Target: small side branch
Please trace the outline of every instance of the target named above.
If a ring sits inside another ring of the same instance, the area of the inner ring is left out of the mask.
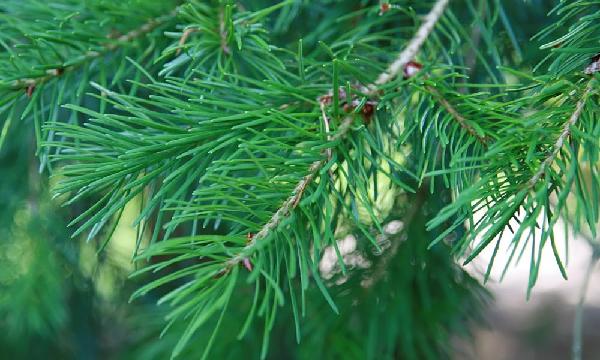
[[[84,59],[80,63],[69,66],[69,67],[50,69],[46,71],[46,75],[40,77],[19,79],[12,82],[11,86],[14,90],[27,89],[32,89],[41,84],[49,81],[57,77],[61,76],[64,72],[73,70],[79,66],[84,62],[97,58],[126,44],[150,32],[159,26],[171,20],[176,16],[177,10],[174,11],[166,15],[152,19],[140,27],[129,32],[106,44],[103,51],[89,51],[85,54]]]
[[[395,61],[389,65],[388,69],[379,76],[375,82],[369,88],[370,91],[374,92],[376,87],[387,83],[401,73],[407,64],[414,59],[436,24],[441,17],[449,2],[449,0],[438,0],[430,12],[426,16],[424,21],[405,49],[400,53]]]
[[[571,127],[577,123],[582,113],[586,101],[592,90],[593,80],[590,80],[587,85],[585,90],[581,98],[577,103],[574,111],[567,122],[563,126],[561,133],[554,144],[552,152],[548,156],[534,175],[528,182],[528,188],[532,189],[545,174],[548,168],[555,160],[567,139],[571,133]]]
[[[488,138],[484,137],[477,133],[473,127],[468,123],[467,119],[463,116],[450,104],[448,100],[443,97],[438,90],[430,86],[426,87],[438,100],[443,108],[458,122],[460,126],[464,129],[471,135],[477,139],[485,147],[487,147]]]
[[[191,34],[200,31],[196,28],[187,28],[183,33],[178,43],[178,48],[176,52],[176,55],[180,55],[185,44],[187,40]]]

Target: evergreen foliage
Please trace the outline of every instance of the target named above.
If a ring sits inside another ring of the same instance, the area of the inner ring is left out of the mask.
[[[4,0],[0,5],[0,106],[3,215],[0,219],[7,249],[23,246],[12,239],[25,238],[32,243],[18,273],[6,262],[0,283],[4,294],[0,299],[0,314],[12,314],[0,323],[18,335],[23,329],[48,337],[67,323],[63,272],[70,268],[74,278],[85,278],[76,262],[82,251],[69,245],[81,239],[93,244],[101,262],[127,206],[137,205],[132,258],[138,268],[127,283],[140,287],[131,293],[130,311],[140,314],[123,322],[138,332],[123,357],[144,358],[231,358],[241,356],[284,358],[438,358],[450,356],[453,336],[468,335],[470,321],[477,320],[488,299],[485,289],[459,265],[472,261],[488,245],[499,249],[502,233],[513,233],[508,266],[529,251],[531,273],[528,295],[536,282],[543,247],[551,247],[559,270],[566,279],[565,255],[557,251],[555,224],[562,218],[576,232],[597,239],[600,198],[598,83],[600,79],[600,1],[560,1],[547,16],[553,1],[380,1],[287,0],[208,1]],[[45,180],[28,169],[33,152],[39,160],[39,173],[50,174],[54,201],[44,196]],[[69,205],[70,241],[51,206]],[[36,284],[45,284],[41,303],[31,304],[21,299],[36,299]],[[20,200],[29,197],[44,204],[24,207]],[[400,231],[389,230],[394,220],[403,222]],[[2,249],[3,264],[13,255]],[[341,245],[353,238],[351,252]]]

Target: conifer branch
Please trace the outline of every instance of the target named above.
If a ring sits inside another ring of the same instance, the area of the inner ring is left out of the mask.
[[[425,21],[419,28],[405,49],[401,51],[396,60],[390,65],[386,71],[379,75],[377,79],[374,83],[367,86],[366,94],[371,95],[376,92],[376,87],[384,84],[395,78],[416,55],[419,51],[435,25],[443,13],[449,1],[450,0],[438,0],[434,6],[426,16]],[[251,238],[240,253],[227,261],[225,271],[236,265],[241,263],[246,259],[245,254],[248,250],[254,248],[259,241],[267,237],[271,231],[275,230],[278,226],[289,213],[298,206],[305,190],[315,178],[320,170],[327,162],[327,158],[315,161],[309,168],[308,173],[296,186],[292,194],[279,208],[267,223],[262,227],[260,231]],[[336,134],[331,137],[330,141],[334,142],[344,137],[350,131],[354,118],[349,115],[341,124]],[[219,19],[222,25],[222,12]],[[224,36],[222,30],[220,35]]]
[[[414,58],[424,43],[443,14],[450,0],[438,0],[430,12],[426,15],[425,20],[419,28],[407,47],[400,53],[395,61],[391,63],[387,70],[380,75],[373,85],[368,86],[370,95],[376,91],[376,86],[385,84],[397,76],[400,72],[404,72],[406,67]],[[432,87],[428,87],[428,90],[432,92],[438,99],[441,104],[460,125],[462,127],[482,144],[487,147],[487,139],[478,134],[472,126],[468,124],[466,118],[459,113],[437,90]]]
[[[271,231],[275,229],[292,210],[297,207],[302,198],[304,191],[314,179],[320,170],[326,163],[328,159],[322,159],[313,162],[309,168],[307,175],[303,177],[293,190],[292,194],[282,205],[262,228],[258,233],[254,235],[244,248],[246,250],[253,248],[259,240],[267,237]],[[334,142],[344,137],[350,131],[354,118],[349,115],[341,124],[337,133],[331,137],[331,141]],[[230,268],[242,262],[245,258],[243,252],[230,259],[227,263],[227,267]]]
[[[386,71],[380,74],[375,83],[369,86],[370,92],[375,92],[375,88],[390,81],[403,71],[405,67],[416,55],[432,31],[434,27],[442,15],[450,0],[438,0],[430,12],[426,15],[425,20],[407,46],[398,56],[395,61],[391,63]]]
[[[537,183],[545,174],[548,168],[555,160],[563,146],[565,141],[571,133],[571,127],[576,124],[580,117],[587,99],[592,90],[593,80],[590,80],[587,85],[585,90],[581,98],[577,103],[574,111],[567,122],[563,126],[561,133],[553,146],[553,150],[546,158],[538,170],[529,181],[528,184],[529,189],[533,188]]]
[[[14,90],[27,89],[31,89],[62,75],[65,71],[70,71],[78,67],[83,63],[102,56],[117,49],[121,46],[127,44],[136,39],[139,38],[172,19],[176,16],[178,10],[176,9],[168,14],[150,20],[138,28],[131,31],[123,35],[104,45],[103,51],[96,51],[92,50],[85,53],[82,61],[67,67],[51,69],[47,70],[45,76],[34,78],[26,78],[14,80],[11,85]],[[111,39],[109,35],[106,39]]]
[[[447,99],[445,99],[439,91],[431,86],[426,87],[438,100],[444,109],[458,122],[460,126],[479,141],[485,147],[487,147],[488,138],[481,136],[476,131],[472,126],[468,124],[467,119],[458,112]]]

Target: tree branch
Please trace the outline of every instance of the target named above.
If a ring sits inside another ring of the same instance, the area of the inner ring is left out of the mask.
[[[299,181],[291,195],[280,207],[258,233],[251,237],[251,239],[241,252],[226,262],[226,270],[240,263],[246,259],[247,252],[256,246],[258,242],[267,237],[300,202],[305,190],[314,179],[322,167],[327,163],[327,158],[313,162],[309,168],[308,174]],[[407,63],[413,59],[419,51],[435,25],[443,13],[449,1],[450,0],[438,0],[434,6],[426,16],[424,22],[419,28],[405,49],[399,54],[397,58],[388,68],[384,73],[380,74],[375,82],[367,86],[367,94],[371,95],[375,93],[378,86],[382,85],[390,81],[402,71]],[[332,142],[342,138],[350,131],[354,118],[349,115],[341,124],[336,134],[330,138]]]
[[[390,81],[400,73],[403,72],[408,63],[412,61],[432,31],[435,25],[439,21],[450,0],[438,0],[430,12],[426,15],[425,20],[407,46],[390,65],[386,71],[379,75],[375,83],[368,86],[368,93],[372,94],[376,92],[376,87],[384,84]],[[463,128],[485,146],[487,146],[487,139],[478,134],[472,126],[468,124],[466,118],[461,115],[436,89],[428,86],[428,90],[436,96],[441,104]]]
[[[563,146],[565,141],[571,132],[570,128],[576,124],[580,117],[587,99],[592,90],[593,79],[588,82],[585,90],[580,99],[577,103],[574,111],[567,122],[563,126],[561,133],[554,144],[552,152],[548,156],[534,175],[528,182],[528,187],[529,189],[533,188],[546,172],[548,168],[555,160]]]
[[[403,71],[408,62],[412,61],[432,31],[435,25],[442,15],[450,0],[438,0],[430,12],[426,16],[424,21],[403,51],[400,53],[395,61],[389,65],[388,69],[380,75],[374,83],[368,87],[371,92],[375,92],[376,87],[384,84],[390,81]]]
[[[449,101],[445,99],[439,91],[431,86],[428,86],[427,89],[436,97],[437,97],[439,102],[458,123],[464,129],[471,135],[477,139],[485,147],[487,147],[488,138],[482,136],[478,134],[472,126],[468,124],[467,119],[458,112],[452,105]]]
[[[104,51],[89,51],[84,55],[84,59],[80,62],[67,67],[61,68],[50,69],[46,71],[47,75],[34,78],[25,78],[12,81],[11,87],[15,90],[33,88],[41,84],[60,76],[66,71],[70,71],[78,67],[83,63],[99,57],[117,49],[121,46],[127,44],[136,39],[148,33],[163,24],[169,21],[175,17],[177,13],[177,9],[168,14],[150,20],[142,26],[123,35],[104,45]]]
[[[282,205],[256,235],[255,234],[243,249],[246,250],[253,248],[259,240],[267,237],[272,230],[276,229],[281,222],[299,203],[306,188],[314,179],[320,170],[326,163],[326,158],[313,162],[309,168],[308,174],[302,178],[295,188],[291,195]],[[354,118],[349,115],[341,124],[337,133],[330,140],[334,142],[343,137],[350,131]],[[244,251],[227,261],[227,267],[233,266],[244,260],[245,256],[243,255]]]

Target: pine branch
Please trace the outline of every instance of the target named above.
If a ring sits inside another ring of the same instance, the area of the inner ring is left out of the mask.
[[[426,15],[425,20],[407,46],[398,56],[396,60],[392,63],[384,73],[380,74],[376,81],[366,87],[368,95],[374,94],[376,90],[377,86],[381,86],[395,78],[416,55],[433,29],[435,25],[442,15],[447,5],[449,0],[438,0],[430,12]],[[226,264],[226,271],[232,267],[242,263],[246,258],[247,253],[256,246],[259,241],[269,236],[269,235],[301,201],[304,191],[312,182],[320,170],[327,162],[327,158],[314,162],[309,168],[308,174],[296,185],[292,194],[275,213],[271,218],[269,222],[263,226],[259,232],[253,236],[240,253],[229,260]],[[351,115],[343,121],[336,135],[331,138],[332,143],[343,138],[350,130],[354,119]]]
[[[548,168],[555,160],[563,146],[565,141],[571,133],[571,127],[575,125],[581,116],[585,103],[592,90],[592,86],[594,81],[592,78],[588,83],[584,92],[581,98],[577,103],[574,111],[567,122],[563,126],[561,133],[553,146],[553,150],[544,161],[538,170],[529,181],[528,184],[529,189],[533,188],[537,183],[545,174]]]
[[[296,208],[302,198],[304,191],[312,182],[320,170],[326,163],[328,159],[322,159],[312,163],[307,174],[296,186],[292,194],[275,213],[267,224],[255,235],[252,238],[241,252],[227,262],[227,268],[237,265],[245,259],[244,253],[256,246],[257,242],[262,239],[267,237],[271,231],[275,230],[277,227],[294,208]],[[347,117],[341,124],[338,132],[331,139],[332,143],[342,138],[350,131],[354,119],[353,117]]]
[[[412,349],[400,336],[411,329],[386,326],[410,316],[428,318],[404,306],[392,321],[372,302],[384,292],[392,305],[415,280],[426,287],[406,300],[424,310],[432,305],[425,293],[450,283],[457,292],[436,302],[444,316],[432,321],[447,330],[446,318],[473,314],[471,303],[465,309],[462,293],[473,294],[453,277],[455,263],[445,248],[424,252],[426,241],[385,244],[386,252],[366,271],[378,285],[355,305],[357,296],[330,296],[352,287],[360,297],[362,277],[337,249],[339,231],[348,225],[377,248],[383,243],[376,236],[389,212],[379,211],[380,204],[394,198],[404,179],[424,180],[415,196],[409,196],[403,222],[413,238],[428,239],[421,225],[430,217],[419,213],[423,200],[444,228],[441,240],[457,234],[468,234],[451,245],[459,253],[483,236],[482,250],[524,209],[526,218],[515,233],[514,250],[524,230],[543,231],[532,246],[532,279],[536,279],[540,253],[547,238],[555,250],[553,227],[572,191],[577,207],[576,217],[597,225],[597,166],[590,171],[593,181],[587,182],[582,163],[598,160],[595,93],[570,70],[588,60],[598,45],[579,41],[595,31],[593,26],[573,30],[562,48],[564,57],[574,57],[572,49],[581,49],[574,61],[559,61],[547,78],[530,76],[535,84],[511,92],[495,78],[500,60],[510,67],[513,51],[499,53],[506,41],[495,30],[498,17],[487,19],[469,6],[450,10],[450,0],[431,0],[422,5],[415,20],[413,11],[397,17],[386,12],[415,2],[400,0],[393,5],[346,1],[334,6],[293,1],[242,14],[230,11],[238,2],[192,1],[178,13],[178,32],[161,34],[174,20],[143,37],[149,48],[136,45],[153,24],[142,25],[178,6],[171,1],[128,22],[133,12],[105,11],[105,1],[93,0],[98,10],[74,18],[71,28],[54,32],[55,24],[70,7],[54,16],[54,5],[43,12],[50,26],[30,26],[38,21],[7,25],[9,42],[2,61],[9,70],[13,45],[23,57],[0,82],[10,106],[0,106],[11,117],[25,105],[38,130],[47,161],[60,163],[61,179],[56,193],[85,204],[73,224],[81,224],[75,235],[88,230],[90,239],[104,232],[111,220],[117,222],[126,204],[139,201],[137,246],[149,244],[136,259],[147,261],[148,282],[134,294],[135,298],[161,287],[159,303],[173,308],[167,317],[176,345],[172,356],[201,357],[182,352],[187,343],[207,354],[213,342],[224,343],[216,330],[229,325],[240,331],[238,310],[252,303],[238,338],[257,335],[253,318],[264,317],[263,358],[269,348],[269,333],[281,336],[275,319],[278,306],[289,301],[300,340],[299,310],[319,291],[336,312],[340,308],[345,321],[306,316],[324,324],[344,326],[348,317],[359,318],[357,346],[381,355],[407,353],[419,357],[435,357],[437,346]],[[343,287],[324,282],[318,264],[334,249],[347,281]],[[439,62],[423,82],[409,84],[411,62],[425,54]],[[466,79],[464,43],[478,43],[467,31],[472,25],[482,47],[474,46],[466,62],[480,61],[481,69]],[[360,332],[366,325],[385,331],[389,347],[378,340],[365,347]],[[241,276],[256,286],[254,299],[237,287]],[[440,331],[432,338],[424,327],[421,344],[446,343]],[[364,127],[357,115],[370,113],[378,106],[376,121]],[[99,93],[80,103],[91,79]],[[41,85],[30,101],[10,87],[14,82],[30,94]],[[445,185],[447,195],[424,199],[425,191],[437,192]],[[215,325],[213,334],[197,333],[209,321]],[[270,0],[252,1],[252,10],[273,4]],[[403,274],[402,281],[378,281],[392,274]],[[49,38],[59,47],[56,56],[44,42]],[[137,64],[128,68],[124,58],[131,52]],[[335,327],[308,334],[344,333]],[[298,37],[303,37],[297,54],[289,51]],[[415,263],[434,264],[437,268],[415,269]],[[260,20],[275,9],[282,9],[263,24]],[[57,1],[80,9],[78,0]],[[482,221],[473,221],[473,213],[486,212]],[[144,1],[125,1],[132,10]],[[583,72],[589,74],[598,66],[596,60]],[[20,17],[0,10],[6,20]],[[327,103],[318,96],[331,89]],[[568,96],[576,82],[578,97]],[[367,254],[368,243],[355,250]],[[535,223],[545,211],[546,222]],[[427,277],[439,273],[453,275],[448,277]],[[526,63],[517,67],[527,76]],[[556,77],[565,83],[553,88]],[[18,9],[20,1],[6,0]],[[104,19],[108,12],[122,15]],[[547,206],[556,197],[557,206]],[[436,211],[447,204],[450,210]]]
[[[377,85],[382,85],[390,81],[400,73],[405,71],[406,67],[414,58],[432,31],[435,25],[439,21],[450,0],[438,0],[430,12],[426,15],[424,23],[421,25],[407,47],[399,54],[397,58],[388,68],[388,69],[379,76],[375,83],[368,87],[370,93],[374,93]],[[463,128],[485,146],[487,146],[487,139],[478,134],[473,127],[468,124],[466,118],[459,113],[437,90],[430,86],[426,88],[433,93],[441,104],[460,125]]]
[[[370,92],[375,92],[376,86],[380,86],[387,83],[397,76],[401,72],[402,72],[407,64],[412,61],[421,48],[425,41],[431,33],[434,27],[442,15],[450,0],[438,0],[430,12],[426,15],[425,20],[407,46],[398,56],[396,60],[392,63],[390,65],[386,71],[380,74],[375,83],[369,86]]]
[[[111,41],[105,45],[103,51],[88,51],[84,56],[84,60],[65,68],[60,68],[50,69],[46,71],[47,75],[42,77],[18,79],[13,81],[11,85],[14,90],[28,89],[32,89],[39,85],[49,81],[64,74],[64,72],[73,70],[81,65],[82,63],[87,62],[116,50],[122,46],[127,44],[141,37],[174,18],[179,10],[175,9],[170,13],[150,20],[138,28],[131,31]],[[110,35],[106,38],[110,40]]]
[[[557,138],[551,142],[551,153],[540,156],[538,166],[523,167],[520,180],[498,178],[498,174],[514,171],[506,166],[505,160],[497,158],[499,151],[506,151],[523,140],[518,149],[531,149],[539,143],[539,132],[534,129],[524,128],[520,122],[515,122],[514,131],[522,132],[522,139],[516,138],[505,139],[499,146],[502,150],[495,149],[488,157],[490,167],[473,186],[462,192],[457,199],[438,214],[428,225],[430,229],[458,214],[460,218],[431,244],[441,241],[443,237],[468,220],[470,216],[480,210],[485,210],[484,216],[474,224],[472,230],[461,239],[459,253],[464,253],[474,241],[478,243],[468,256],[464,263],[469,263],[486,247],[499,236],[507,227],[514,233],[511,260],[523,235],[528,228],[533,235],[539,226],[542,230],[538,243],[538,259],[532,258],[532,267],[528,291],[528,297],[538,275],[541,251],[548,240],[551,243],[556,261],[562,275],[566,278],[566,272],[554,244],[554,227],[560,216],[566,209],[566,202],[572,193],[577,197],[578,206],[584,206],[585,218],[592,233],[597,221],[594,208],[587,208],[588,204],[598,204],[593,195],[582,194],[579,185],[573,190],[573,184],[582,183],[580,170],[578,168],[578,156],[587,157],[569,148],[570,154],[559,157],[568,138],[575,136],[574,145],[583,140],[579,134],[586,131],[586,125],[582,116],[587,101],[593,89],[596,80],[592,79],[587,84],[579,99],[572,110],[559,110],[560,118],[549,125],[552,130],[557,124],[561,128]],[[524,221],[519,221],[517,230],[513,229],[509,223],[524,211],[526,215]],[[547,112],[540,111],[536,118],[543,122],[548,120]],[[547,101],[547,95],[542,91],[539,95],[539,101]],[[476,204],[473,209],[462,212],[466,204]],[[546,221],[540,225],[536,220],[543,213]],[[554,205],[550,200],[550,196],[555,193],[558,200]],[[568,115],[568,120],[562,123],[563,114]],[[554,165],[561,170],[554,171]],[[540,183],[544,184],[533,191]],[[486,199],[493,199],[492,204]]]
[[[442,94],[436,89],[431,86],[426,87],[438,100],[444,109],[458,122],[461,127],[474,137],[485,147],[487,146],[488,139],[478,134],[472,126],[468,124],[467,119],[456,110],[448,100],[444,98]]]

